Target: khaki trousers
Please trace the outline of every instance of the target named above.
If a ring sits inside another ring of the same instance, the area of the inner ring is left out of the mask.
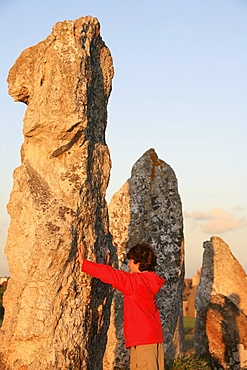
[[[141,345],[133,347],[130,348],[130,370],[138,369],[149,370],[164,370],[164,347],[163,343],[158,343],[160,344],[155,344]]]

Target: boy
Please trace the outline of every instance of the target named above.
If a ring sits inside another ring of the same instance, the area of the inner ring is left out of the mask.
[[[128,265],[131,272],[127,272],[120,270],[116,270],[110,266],[89,261],[85,259],[85,247],[82,243],[79,252],[79,259],[82,271],[111,285],[120,291],[124,294],[124,332],[126,343],[126,347],[130,349],[130,370],[140,368],[151,370],[164,370],[164,358],[163,335],[159,312],[155,300],[155,296],[163,285],[165,281],[154,272],[157,257],[150,245],[145,243],[139,243],[130,249],[127,254],[129,261]]]

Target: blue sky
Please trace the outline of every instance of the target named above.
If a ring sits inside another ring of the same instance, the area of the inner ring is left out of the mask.
[[[47,37],[55,23],[68,19],[72,20],[88,15],[97,16],[101,25],[101,34],[113,57],[115,73],[112,91],[108,107],[108,124],[106,136],[112,159],[111,179],[107,194],[108,200],[130,176],[131,169],[136,160],[149,148],[154,148],[160,158],[169,164],[176,173],[184,214],[186,277],[192,277],[201,266],[204,241],[215,235],[221,237],[229,246],[232,252],[247,271],[246,249],[247,245],[247,123],[247,0],[92,0],[88,1],[46,0],[39,2],[28,0],[0,0],[0,117],[1,121],[0,192],[0,277],[9,274],[4,249],[9,219],[6,209],[12,187],[12,173],[20,163],[20,147],[23,141],[22,130],[25,104],[15,102],[8,94],[6,81],[9,70],[22,51]]]

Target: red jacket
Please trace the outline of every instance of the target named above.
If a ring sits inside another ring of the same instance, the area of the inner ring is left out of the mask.
[[[154,272],[147,271],[138,273],[131,273],[120,270],[116,270],[108,265],[100,264],[84,260],[82,267],[82,271],[87,273],[94,277],[98,278],[104,282],[110,284],[124,294],[124,333],[127,347],[139,345],[159,343],[163,343],[163,335],[159,312],[155,300],[155,296],[165,282],[165,280],[160,277]]]

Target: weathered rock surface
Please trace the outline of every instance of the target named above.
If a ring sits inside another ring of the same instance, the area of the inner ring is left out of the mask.
[[[237,260],[232,254],[227,244],[220,237],[213,237],[208,241],[203,243],[204,250],[203,261],[200,283],[197,289],[196,298],[196,308],[197,314],[195,330],[195,347],[196,353],[213,362],[216,369],[239,369],[247,367],[247,277],[244,270]]]
[[[6,252],[11,276],[4,299],[5,315],[0,334],[1,369],[55,370],[60,369],[101,369],[106,342],[106,334],[109,323],[112,288],[82,274],[77,259],[77,245],[83,239],[87,242],[89,258],[102,262],[106,247],[113,251],[108,229],[108,219],[105,193],[109,178],[111,163],[108,149],[105,142],[105,131],[107,120],[107,106],[113,74],[112,58],[100,35],[100,27],[97,18],[87,17],[71,21],[66,21],[56,24],[47,39],[23,51],[10,71],[8,79],[10,95],[17,101],[27,103],[27,108],[24,120],[24,141],[21,151],[21,164],[14,174],[14,184],[8,207],[11,219],[6,248]]]
[[[127,269],[126,252],[130,247],[141,241],[148,242],[154,247],[158,257],[157,273],[166,279],[164,287],[158,296],[157,301],[161,314],[161,318],[164,330],[166,359],[173,358],[184,350],[182,319],[182,294],[184,274],[183,223],[181,202],[178,190],[176,177],[171,167],[158,158],[154,150],[150,149],[134,164],[130,178],[112,198],[108,207],[109,211],[110,230],[113,236],[113,243],[116,247],[121,269]],[[128,354],[124,348],[123,328],[123,309],[122,294],[115,291],[112,309],[111,325],[108,334],[108,340],[105,364],[110,364],[118,369],[127,369]]]

